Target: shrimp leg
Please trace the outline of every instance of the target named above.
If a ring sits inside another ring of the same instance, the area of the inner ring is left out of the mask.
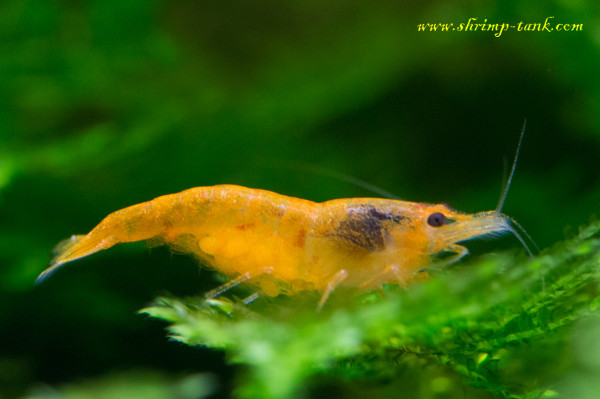
[[[346,279],[348,275],[348,273],[345,269],[341,269],[330,279],[318,305],[317,311],[320,311],[328,298],[338,285]]]
[[[444,260],[435,263],[425,268],[421,270],[423,271],[440,269],[456,262],[468,254],[469,250],[465,247],[460,245],[452,244],[447,246],[444,250],[446,251],[456,253],[450,256]]]
[[[221,295],[227,291],[251,279],[259,276],[265,274],[272,274],[273,268],[271,267],[265,267],[260,273],[252,274],[248,272],[238,276],[231,280],[212,290],[208,291],[205,295],[205,299],[213,299]]]
[[[396,278],[398,283],[399,284],[404,288],[408,287],[407,286],[407,282],[409,279],[406,273],[402,273],[402,272],[399,266],[394,264],[390,266],[390,269],[393,274]]]

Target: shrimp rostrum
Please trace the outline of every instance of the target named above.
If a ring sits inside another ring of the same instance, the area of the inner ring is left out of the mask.
[[[191,254],[207,265],[231,278],[231,282],[208,293],[208,297],[217,296],[229,287],[242,282],[258,287],[268,296],[276,296],[282,293],[291,295],[306,290],[316,290],[322,294],[319,309],[338,285],[355,287],[363,291],[380,288],[383,283],[407,284],[421,276],[430,265],[432,256],[441,252],[452,253],[441,262],[448,264],[456,261],[468,253],[467,249],[457,243],[490,233],[514,232],[509,219],[498,210],[473,214],[457,212],[442,204],[435,205],[395,200],[368,198],[341,199],[318,203],[261,190],[231,185],[219,185],[210,187],[198,187],[125,208],[109,215],[87,235],[75,236],[62,244],[56,257],[38,279],[42,279],[61,265],[111,247],[116,244],[144,240],[166,244],[176,251]]]

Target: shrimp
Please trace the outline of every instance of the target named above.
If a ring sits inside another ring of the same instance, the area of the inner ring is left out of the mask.
[[[500,212],[514,172],[522,139],[522,132],[510,176],[496,210],[470,214],[456,211],[444,204],[430,204],[389,199],[367,198],[338,199],[319,203],[262,190],[232,185],[222,185],[192,188],[176,194],[167,195],[111,213],[86,235],[77,235],[59,245],[58,254],[37,280],[42,280],[62,265],[121,243],[147,240],[154,244],[165,244],[175,251],[191,254],[203,263],[231,278],[229,282],[207,293],[206,298],[213,298],[242,282],[258,287],[265,295],[273,297],[282,294],[292,295],[307,290],[320,292],[319,311],[333,291],[340,285],[354,287],[364,291],[381,288],[383,283],[407,284],[424,278],[429,267],[441,265],[430,264],[433,255],[444,252],[451,253],[440,263],[448,266],[468,254],[468,249],[458,243],[488,234],[513,233],[529,251],[524,241],[511,225],[512,219]]]

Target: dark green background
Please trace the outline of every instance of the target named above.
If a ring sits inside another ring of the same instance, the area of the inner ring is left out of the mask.
[[[597,212],[600,195],[599,155],[600,151],[600,13],[596,2],[551,1],[542,6],[517,1],[455,2],[286,2],[67,0],[63,1],[5,1],[0,7],[0,396],[16,397],[41,384],[57,385],[121,370],[157,369],[172,375],[206,371],[218,374],[222,394],[231,390],[234,372],[220,352],[189,348],[167,341],[162,324],[134,314],[159,294],[169,292],[179,296],[199,294],[220,284],[209,271],[199,271],[194,261],[161,249],[145,250],[143,245],[126,245],[72,264],[37,287],[32,281],[48,265],[54,244],[72,234],[87,232],[111,211],[195,186],[232,183],[318,201],[375,194],[314,169],[324,168],[372,183],[409,201],[444,202],[466,212],[495,209],[503,182],[503,158],[510,165],[524,118],[528,126],[517,171],[503,211],[522,223],[542,249],[559,240]],[[473,17],[495,23],[542,22],[553,15],[553,22],[583,24],[583,32],[506,32],[498,39],[490,32],[417,32],[418,23],[462,23]],[[469,243],[474,254],[519,246],[515,238]]]

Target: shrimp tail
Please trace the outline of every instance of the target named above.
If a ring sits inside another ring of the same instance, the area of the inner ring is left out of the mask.
[[[56,255],[52,260],[49,267],[40,274],[36,279],[36,283],[40,283],[48,277],[61,266],[72,261],[89,255],[99,251],[113,246],[118,242],[115,238],[109,237],[103,240],[99,240],[91,234],[85,235],[74,235],[67,239],[63,240],[57,244],[53,251]]]
[[[150,238],[157,235],[158,228],[153,217],[152,208],[152,202],[135,205],[115,212],[108,216],[87,235],[74,235],[68,239],[61,241],[54,249],[55,256],[47,269],[40,274],[36,280],[37,284],[45,279],[58,268],[64,264],[81,258],[111,247],[118,243],[136,241]],[[138,216],[148,214],[152,216]]]
[[[86,236],[84,235],[72,235],[72,236],[59,242],[53,249],[53,253],[55,256],[51,262],[51,266],[58,263],[65,263],[59,260],[64,257],[66,253],[70,251],[74,247]]]

